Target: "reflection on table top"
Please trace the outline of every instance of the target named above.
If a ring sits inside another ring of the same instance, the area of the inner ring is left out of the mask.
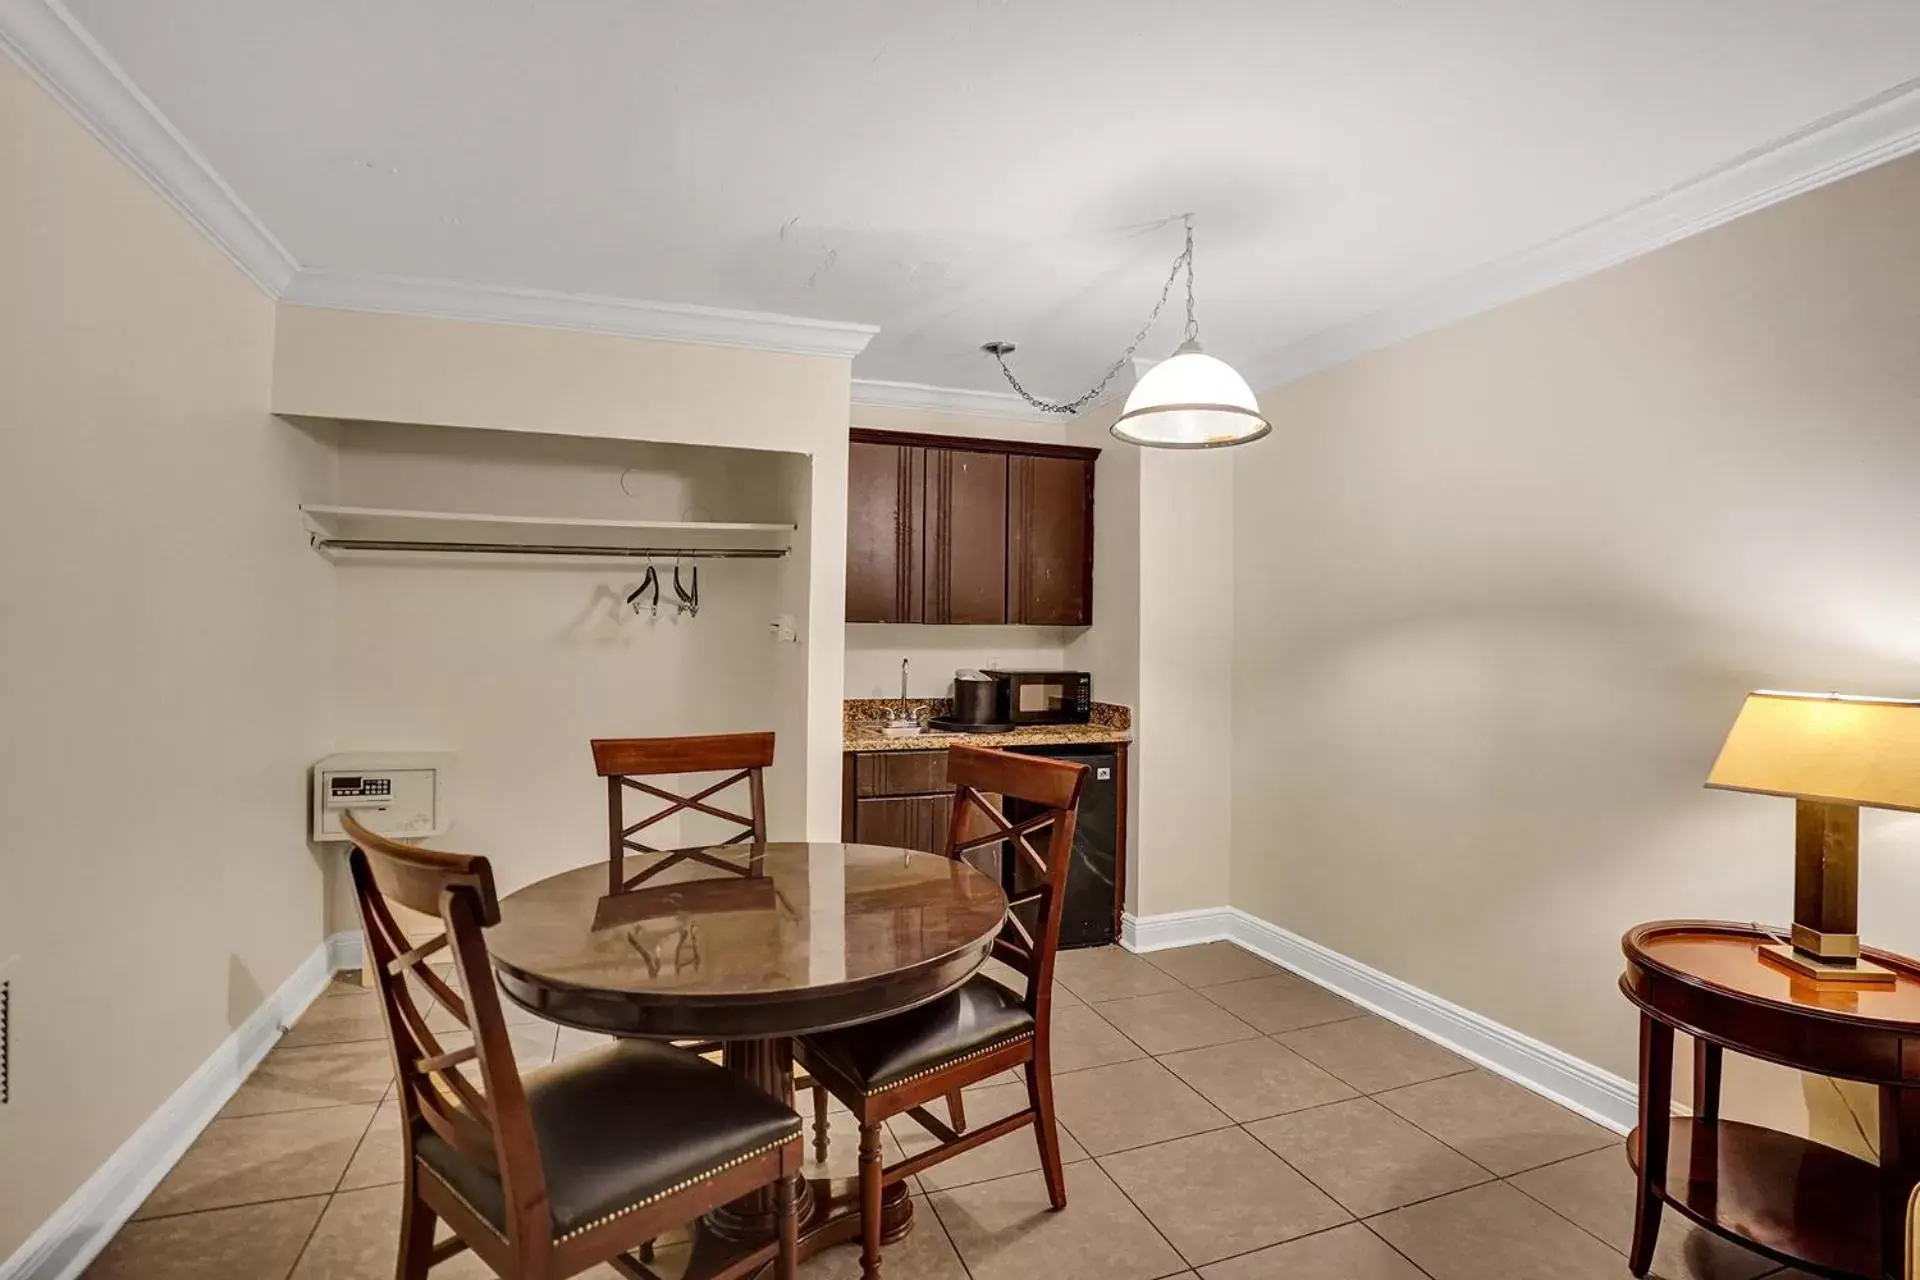
[[[979,948],[999,930],[1007,905],[999,887],[973,867],[940,856],[872,845],[832,843],[775,843],[704,850],[706,861],[677,860],[634,888],[610,896],[605,862],[555,875],[509,895],[502,903],[502,923],[488,931],[489,950],[500,969],[540,983],[592,991],[698,999],[795,993],[879,980]],[[645,854],[627,861],[629,874],[673,857]]]

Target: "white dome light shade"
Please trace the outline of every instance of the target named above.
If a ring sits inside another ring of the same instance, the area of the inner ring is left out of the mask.
[[[1206,448],[1230,446],[1257,440],[1272,431],[1248,383],[1226,363],[1201,351],[1196,342],[1187,341],[1170,357],[1147,371],[1130,394],[1119,417],[1109,430],[1119,439],[1142,446],[1170,448]]]

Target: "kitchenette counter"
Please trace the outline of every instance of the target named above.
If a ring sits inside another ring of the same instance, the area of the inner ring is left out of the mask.
[[[847,699],[844,704],[844,749],[848,752],[942,750],[959,744],[1009,749],[1037,746],[1125,743],[1132,740],[1130,709],[1122,705],[1096,702],[1092,705],[1089,724],[1027,726],[997,733],[963,733],[932,730],[914,736],[888,737],[882,730],[882,721],[900,703],[893,699]],[[928,707],[935,718],[951,712],[950,699],[911,700],[912,707]]]

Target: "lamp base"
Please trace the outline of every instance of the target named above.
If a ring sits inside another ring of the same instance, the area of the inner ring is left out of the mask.
[[[1784,944],[1766,944],[1758,948],[1763,960],[1796,976],[1809,978],[1828,985],[1891,988],[1897,983],[1894,971],[1867,960],[1824,960]]]

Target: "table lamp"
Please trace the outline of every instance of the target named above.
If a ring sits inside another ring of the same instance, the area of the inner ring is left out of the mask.
[[[1886,986],[1895,982],[1891,970],[1860,959],[1857,920],[1859,806],[1920,812],[1920,701],[1807,693],[1759,691],[1748,695],[1706,783],[1707,787],[1793,797],[1796,801],[1795,910],[1789,944],[1762,947],[1763,958],[1793,973],[1839,984]]]

